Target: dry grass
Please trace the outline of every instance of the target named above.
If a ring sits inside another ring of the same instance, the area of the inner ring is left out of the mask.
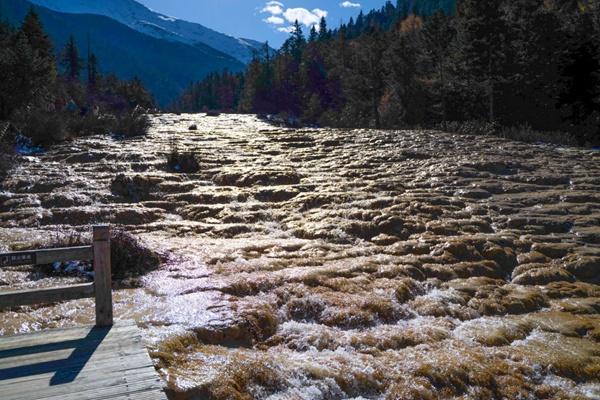
[[[194,399],[199,398],[211,400],[250,400],[254,398],[251,394],[251,387],[261,387],[264,394],[274,393],[279,389],[283,388],[283,383],[281,375],[278,371],[276,366],[271,364],[269,360],[242,349],[238,350],[228,350],[221,347],[200,345],[186,347],[179,357],[172,359],[165,358],[160,367],[167,380],[169,397],[177,399]],[[190,370],[189,375],[180,378],[187,379],[197,373],[198,369],[203,369],[203,360],[216,359],[223,359],[223,363],[218,368],[212,372],[209,380],[202,380],[191,392],[182,392],[178,390],[178,384],[173,380],[178,377],[179,371],[172,375],[170,371]],[[199,356],[189,359],[192,354]],[[181,349],[179,342],[176,347]],[[185,339],[182,345],[186,344]]]
[[[158,361],[157,368],[166,368],[178,362],[181,356],[187,353],[194,345],[199,345],[196,336],[192,333],[172,336],[162,341],[153,349],[149,352],[151,357]]]
[[[128,138],[146,136],[151,126],[150,120],[144,111],[139,107],[135,109],[117,116],[113,128],[112,127],[114,133],[123,137]]]
[[[167,164],[170,170],[175,172],[184,173],[197,173],[200,169],[200,165],[198,161],[197,157],[194,153],[190,152],[180,152],[179,148],[177,147],[176,142],[172,141],[170,144],[170,148],[169,152],[167,156]]]
[[[0,133],[0,183],[4,179],[12,168],[14,164],[15,159],[14,158],[15,156],[13,147],[9,138],[2,137],[1,132]]]
[[[61,142],[69,138],[69,128],[68,124],[71,117],[67,114],[56,112],[48,112],[37,110],[21,115],[17,115],[15,119],[15,124],[23,135],[30,139],[33,146],[46,146]]]
[[[80,118],[71,118],[69,125],[69,132],[76,136],[80,136],[101,135],[110,133],[110,132],[116,121],[113,117],[106,115],[97,115],[93,113],[88,113]]]
[[[122,230],[112,230],[111,235],[111,262],[113,278],[120,280],[138,277],[158,268],[161,264],[162,260],[162,256],[145,245],[138,239],[132,235]]]
[[[547,143],[561,145],[567,145],[578,146],[578,141],[573,135],[566,132],[550,131],[536,131],[531,126],[527,125],[508,127],[503,127],[498,124],[484,121],[452,121],[445,124],[440,130],[447,132],[458,133],[481,136],[484,135],[498,136],[504,138],[529,143]]]

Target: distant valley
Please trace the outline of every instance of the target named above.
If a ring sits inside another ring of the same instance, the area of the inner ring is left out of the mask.
[[[97,2],[72,1],[62,2],[43,0],[35,0],[35,4],[26,0],[0,0],[0,18],[18,27],[31,7],[35,7],[44,26],[55,46],[55,53],[59,53],[66,43],[70,35],[74,36],[82,54],[87,52],[88,38],[91,49],[99,60],[100,71],[105,74],[113,73],[122,79],[140,78],[153,94],[159,105],[165,106],[173,102],[190,83],[201,79],[210,73],[226,69],[233,72],[242,71],[245,67],[244,61],[249,59],[252,46],[259,46],[258,42],[245,41],[233,38],[210,30],[199,25],[180,21],[174,24],[174,29],[189,29],[189,34],[186,39],[174,40],[177,34],[169,35],[166,30],[161,31],[151,29],[149,25],[141,25],[133,22],[125,23],[127,12],[122,9],[115,9],[116,5],[120,4],[132,7],[134,15],[142,9],[160,21],[160,14],[154,13],[136,2],[128,0],[116,0]],[[229,43],[228,53],[210,46],[200,41],[194,43],[194,37],[202,36],[223,44]],[[43,7],[39,4],[51,5],[73,13],[61,12]],[[90,6],[89,13],[83,13],[83,7],[88,2]],[[111,9],[114,13],[113,18],[95,13],[110,14]],[[162,16],[166,24],[168,17]],[[232,41],[241,45],[231,45]],[[107,7],[103,10],[100,4]]]

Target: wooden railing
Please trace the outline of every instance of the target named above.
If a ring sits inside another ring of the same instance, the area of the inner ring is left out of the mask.
[[[36,250],[0,254],[0,267],[7,266],[32,265],[51,264],[55,262],[78,261],[93,261],[94,282],[75,285],[52,288],[25,290],[10,292],[0,292],[0,310],[19,306],[52,303],[83,298],[95,297],[96,315],[96,326],[111,326],[113,322],[112,289],[111,284],[110,237],[109,226],[93,226],[93,242],[91,246]]]

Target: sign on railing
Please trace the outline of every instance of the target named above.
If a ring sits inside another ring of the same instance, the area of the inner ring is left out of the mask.
[[[24,252],[24,253],[0,255],[0,267],[6,266],[27,265],[33,265],[37,264],[36,259],[36,254],[33,252]]]
[[[55,262],[76,261],[88,261],[93,260],[94,272],[94,283],[89,283],[55,288],[26,290],[0,293],[0,309],[12,308],[19,306],[51,303],[90,297],[95,297],[96,311],[96,326],[109,326],[113,324],[112,288],[111,284],[110,231],[108,226],[93,226],[93,242],[91,246],[72,247],[68,248],[35,250],[0,254],[0,267],[10,266],[50,264]]]

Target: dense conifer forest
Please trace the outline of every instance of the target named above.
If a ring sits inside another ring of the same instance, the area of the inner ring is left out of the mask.
[[[600,7],[596,1],[523,0],[500,1],[459,0],[455,5],[453,1],[419,1],[399,0],[395,5],[390,2],[380,9],[359,16],[335,30],[330,30],[325,19],[306,33],[298,22],[284,45],[275,54],[266,49],[257,55],[243,75],[225,73],[211,76],[191,86],[173,107],[180,111],[200,111],[204,109],[280,114],[307,122],[330,126],[391,128],[407,126],[435,126],[478,121],[489,130],[499,126],[526,126],[529,130],[569,132],[581,144],[599,142],[600,48]]]
[[[111,74],[103,75],[98,68],[98,60],[89,45],[84,51],[72,36],[56,58],[53,44],[44,30],[37,13],[32,8],[18,29],[0,20],[0,177],[6,173],[12,163],[15,146],[21,152],[37,151],[45,146],[79,136],[112,133],[123,136],[134,136],[146,133],[149,122],[144,113],[155,105],[153,97],[139,79],[124,81]]]

